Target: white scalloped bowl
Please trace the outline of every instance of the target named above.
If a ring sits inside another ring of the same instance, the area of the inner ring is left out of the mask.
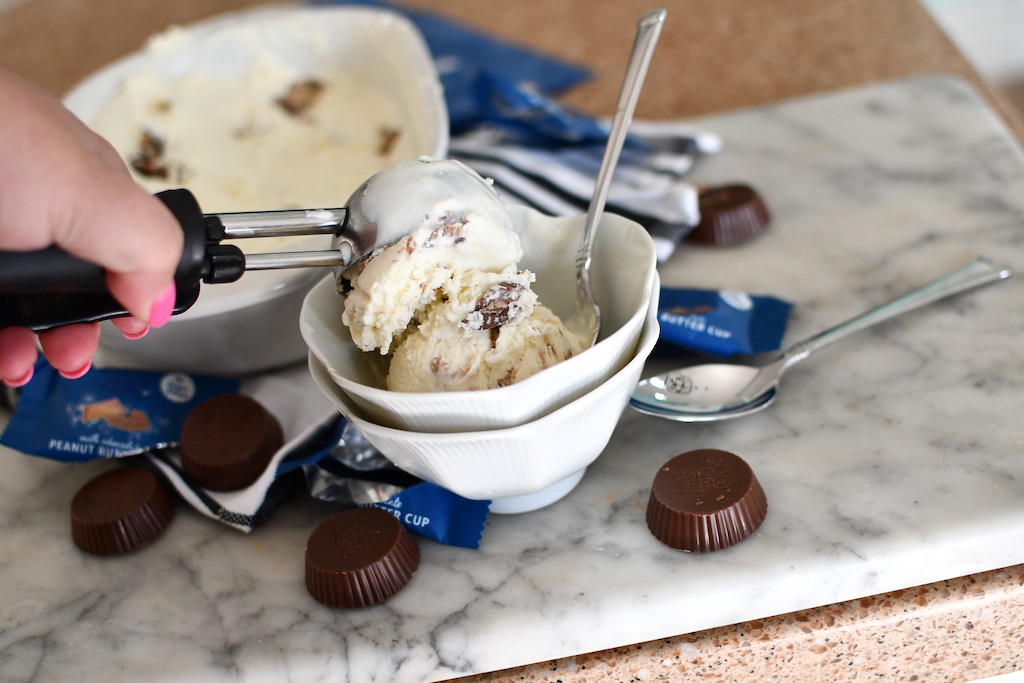
[[[196,75],[225,79],[241,78],[268,61],[299,74],[343,75],[366,86],[359,130],[379,128],[385,119],[402,131],[391,158],[370,159],[353,153],[338,159],[337,195],[328,206],[342,206],[360,183],[386,165],[400,159],[445,156],[448,143],[448,115],[437,70],[422,35],[407,17],[385,8],[278,5],[231,12],[161,34],[150,46],[116,61],[86,78],[64,97],[65,106],[92,126],[129,77],[145,74],[165,83]],[[223,375],[241,375],[305,361],[308,352],[297,325],[303,299],[324,273],[316,268],[249,272],[237,282],[203,286],[199,299],[192,307],[143,339],[128,341],[109,323],[102,325],[101,345],[106,361],[123,365]],[[186,183],[206,212],[295,208],[278,205],[221,208],[204,201],[205,186]],[[326,248],[329,237],[293,238],[289,251]],[[125,126],[113,128],[107,135],[136,136],[139,122],[126,113]],[[264,240],[252,240],[252,251],[274,251],[283,247]],[[230,93],[224,93],[224,101],[210,102],[212,108],[231,108]],[[269,187],[278,180],[264,176],[258,179]],[[291,204],[314,201],[289,195]],[[253,171],[239,167],[239,177]]]
[[[574,400],[538,419],[511,428],[465,432],[431,433],[395,429],[369,421],[347,394],[340,388],[314,354],[309,355],[310,368],[314,381],[339,410],[369,442],[398,467],[467,498],[492,500],[491,511],[499,513],[525,512],[548,505],[571,491],[608,443],[629,397],[637,385],[647,359],[659,337],[657,314],[658,298],[655,294],[645,310],[639,343],[630,353],[626,363],[608,379]]]
[[[633,358],[650,302],[658,293],[655,246],[643,226],[620,216],[606,213],[599,226],[592,266],[593,291],[602,311],[601,335],[596,346],[512,385],[488,390],[418,393],[386,390],[387,358],[357,349],[341,319],[344,302],[331,280],[322,281],[307,296],[300,318],[300,330],[311,352],[326,369],[330,377],[367,418],[389,427],[426,432],[457,432],[506,428],[532,421],[575,400],[613,376]],[[542,302],[564,319],[575,302],[575,256],[585,216],[551,217],[521,206],[510,206],[514,221],[523,241],[524,258],[520,265],[537,273],[535,288]]]

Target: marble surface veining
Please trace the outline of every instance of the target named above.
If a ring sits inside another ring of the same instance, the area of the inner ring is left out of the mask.
[[[1024,562],[1024,378],[1020,336],[1024,326],[1024,159],[995,116],[958,80],[927,77],[807,98],[695,122],[722,135],[727,148],[693,172],[698,182],[748,181],[762,192],[775,217],[764,236],[734,249],[683,248],[662,269],[663,284],[738,289],[784,297],[795,304],[786,339],[793,341],[869,308],[984,253],[1015,268],[1017,277],[923,309],[828,347],[787,374],[777,405],[756,416],[710,426],[682,425],[626,412],[605,452],[570,496],[547,508],[519,516],[492,516],[478,552],[422,541],[423,563],[410,585],[385,605],[360,611],[332,611],[310,600],[303,586],[303,550],[308,533],[334,509],[313,501],[294,500],[252,535],[241,535],[185,509],[156,545],[126,557],[99,560],[76,552],[69,538],[68,504],[76,489],[105,465],[67,466],[3,451],[0,469],[0,680],[419,681],[503,668],[744,621]],[[651,477],[667,458],[696,446],[730,449],[751,463],[769,497],[769,516],[755,536],[728,550],[702,555],[682,554],[660,545],[645,529],[644,513]]]

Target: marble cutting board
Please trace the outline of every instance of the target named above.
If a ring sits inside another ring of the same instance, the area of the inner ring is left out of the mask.
[[[869,86],[693,122],[724,137],[725,150],[693,171],[696,182],[748,181],[762,192],[775,216],[773,227],[759,239],[732,249],[685,248],[662,268],[663,284],[737,289],[779,296],[796,304],[786,340],[796,340],[886,300],[985,253],[1016,269],[1017,277],[910,314],[826,349],[787,374],[778,404],[758,416],[710,426],[681,425],[626,411],[606,451],[568,497],[546,509],[518,516],[492,516],[480,551],[422,543],[423,563],[412,584],[384,606],[360,611],[330,611],[307,598],[301,562],[306,537],[333,509],[309,500],[280,509],[270,523],[247,537],[186,511],[155,546],[124,558],[100,560],[79,554],[70,543],[66,509],[73,494],[102,465],[74,467],[0,452],[0,680],[391,681],[435,680],[618,646],[805,608],[1024,562],[1024,377],[1020,338],[1024,324],[1024,156],[993,113],[962,82],[939,76]],[[748,460],[769,497],[769,516],[754,537],[724,552],[691,556],[662,547],[645,529],[644,512],[650,481],[662,461],[696,446],[725,448]],[[669,367],[657,358],[650,369]]]

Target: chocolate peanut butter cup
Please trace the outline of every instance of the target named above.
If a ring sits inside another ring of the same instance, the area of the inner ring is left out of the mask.
[[[279,421],[258,401],[242,394],[224,394],[207,399],[194,408],[185,419],[181,433],[181,449],[182,471],[185,477],[195,484],[214,491],[232,491],[246,487],[260,477],[272,457],[283,444],[283,433]]]
[[[686,237],[687,241],[703,244],[724,246],[738,244],[753,238],[767,228],[770,221],[770,215],[764,201],[756,191],[749,186],[741,184],[731,184],[701,189],[699,193],[698,204],[701,218],[699,223]]]
[[[305,560],[305,573],[307,590],[314,599],[328,606],[354,608],[378,604],[393,596],[408,584],[419,565],[420,553],[417,543],[408,530],[390,513],[375,507],[361,507],[340,512],[323,522],[310,536],[307,544]]]
[[[103,473],[86,483],[73,498],[71,506],[71,527],[73,543],[85,552],[97,555],[114,555],[128,553],[150,543],[162,534],[173,519],[175,512],[175,501],[165,487],[153,473],[140,467],[125,466]]]
[[[718,449],[698,449],[678,455],[663,465],[654,478],[646,514],[647,524],[653,535],[663,543],[675,549],[691,552],[706,552],[727,548],[749,537],[762,524],[767,512],[767,501],[763,490],[749,465],[735,454]]]

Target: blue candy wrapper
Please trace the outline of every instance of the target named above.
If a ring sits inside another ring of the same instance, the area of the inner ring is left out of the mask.
[[[17,407],[0,439],[2,444],[23,453],[64,461],[79,462],[100,458],[117,458],[163,448],[178,442],[182,423],[187,415],[197,405],[211,396],[238,391],[238,380],[175,373],[159,373],[146,371],[93,369],[83,377],[75,380],[65,379],[43,359],[36,366],[32,381],[24,387]]]
[[[272,513],[302,485],[303,473],[314,498],[352,506],[374,504],[384,508],[412,531],[445,544],[478,548],[491,501],[468,500],[396,468],[341,416],[313,383],[305,366],[240,380],[187,374],[107,368],[95,369],[75,381],[62,378],[46,361],[39,361],[32,381],[25,387],[0,442],[25,454],[72,462],[121,457],[152,471],[198,512],[241,531],[250,532],[268,520]],[[236,491],[214,491],[201,488],[183,475],[178,446],[182,424],[191,410],[207,398],[226,393],[245,393],[261,403],[280,421],[285,440],[257,481]]]
[[[384,501],[372,504],[391,513],[410,531],[444,544],[475,549],[479,546],[490,504],[488,500],[475,500],[467,499],[429,482],[423,482],[400,491]]]
[[[753,354],[779,350],[792,304],[770,296],[754,296],[740,291],[661,288],[658,319],[661,325],[661,339],[686,348],[720,358],[728,358],[737,354]]]
[[[489,511],[490,501],[467,499],[432,483],[423,481],[395,467],[343,418],[339,418],[331,444],[320,453],[313,454],[302,464],[310,494],[316,499],[348,507],[374,505],[394,515],[409,530],[421,536],[449,545],[478,549]]]
[[[476,79],[474,90],[482,116],[482,123],[504,130],[508,140],[528,145],[551,146],[582,144],[604,145],[608,137],[608,129],[593,118],[570,111],[532,87],[519,81],[512,81],[484,71]]]
[[[491,180],[505,202],[524,205],[555,217],[587,212],[607,140],[609,122],[564,107],[553,98],[590,78],[588,68],[497,39],[442,16],[376,0],[319,0],[323,4],[356,4],[388,8],[406,15],[424,36],[441,80],[449,117],[451,139],[448,154]],[[693,128],[684,122],[633,122],[607,198],[608,211],[638,222],[648,230],[654,240],[659,262],[667,260],[700,220],[697,188],[685,178],[693,164],[719,151],[723,143],[718,135]]]

